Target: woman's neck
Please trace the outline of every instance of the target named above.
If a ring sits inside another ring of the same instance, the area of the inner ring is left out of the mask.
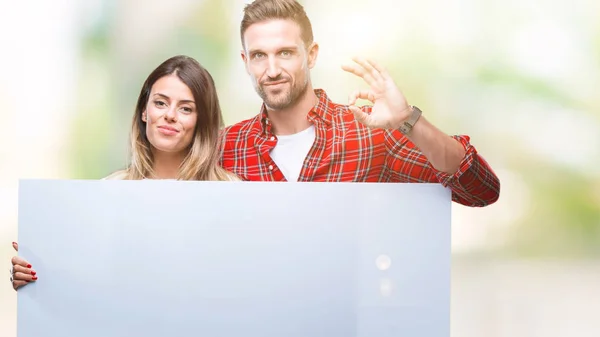
[[[179,175],[179,170],[182,163],[185,157],[183,153],[167,153],[158,151],[154,151],[153,155],[154,159],[154,163],[153,168],[154,174],[153,179],[177,179]]]

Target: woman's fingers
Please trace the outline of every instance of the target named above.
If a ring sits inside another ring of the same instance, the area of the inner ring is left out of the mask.
[[[24,267],[20,265],[14,265],[13,268],[14,273],[18,273],[17,272],[25,274],[29,274],[35,276],[37,272],[30,268]]]
[[[13,266],[18,266],[16,265],[22,266],[27,268],[31,268],[31,264],[26,260],[21,257],[17,256],[13,256],[11,260]]]
[[[29,281],[29,282],[38,280],[37,279],[37,275],[35,275],[19,272],[15,272],[13,278],[14,281]]]
[[[13,289],[16,290],[20,287],[25,285],[29,283],[30,282],[25,281],[15,280],[12,281]]]
[[[31,269],[31,264],[26,260],[21,257],[17,256],[13,256],[11,260],[12,265],[13,265],[11,278],[13,287],[14,291],[15,290],[31,282],[35,282],[37,280],[37,276],[35,271]],[[16,252],[18,250],[18,243],[12,241],[12,245]]]

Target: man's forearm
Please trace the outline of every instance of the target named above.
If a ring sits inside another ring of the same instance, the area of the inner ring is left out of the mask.
[[[445,134],[428,121],[424,116],[421,116],[407,136],[421,151],[436,170],[450,174],[454,174],[459,168],[461,163],[465,156],[465,149],[460,143],[451,137]]]

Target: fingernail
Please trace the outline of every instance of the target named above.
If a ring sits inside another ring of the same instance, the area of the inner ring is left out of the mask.
[[[33,276],[32,279],[33,280],[37,280],[37,276]]]
[[[32,270],[31,273],[32,275],[36,275],[36,272]]]
[[[31,268],[32,267],[30,263],[29,265],[28,263],[27,268]]]
[[[12,242],[13,246],[14,245],[18,244],[16,242]]]

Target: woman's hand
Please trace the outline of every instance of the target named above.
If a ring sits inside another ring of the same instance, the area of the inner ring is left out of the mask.
[[[31,282],[36,282],[37,278],[36,272],[32,268],[31,264],[27,261],[21,257],[17,256],[13,256],[11,261],[12,263],[12,274],[11,279],[13,287],[16,291],[20,287],[25,285]],[[18,252],[18,244],[15,242],[13,242],[13,248]]]

